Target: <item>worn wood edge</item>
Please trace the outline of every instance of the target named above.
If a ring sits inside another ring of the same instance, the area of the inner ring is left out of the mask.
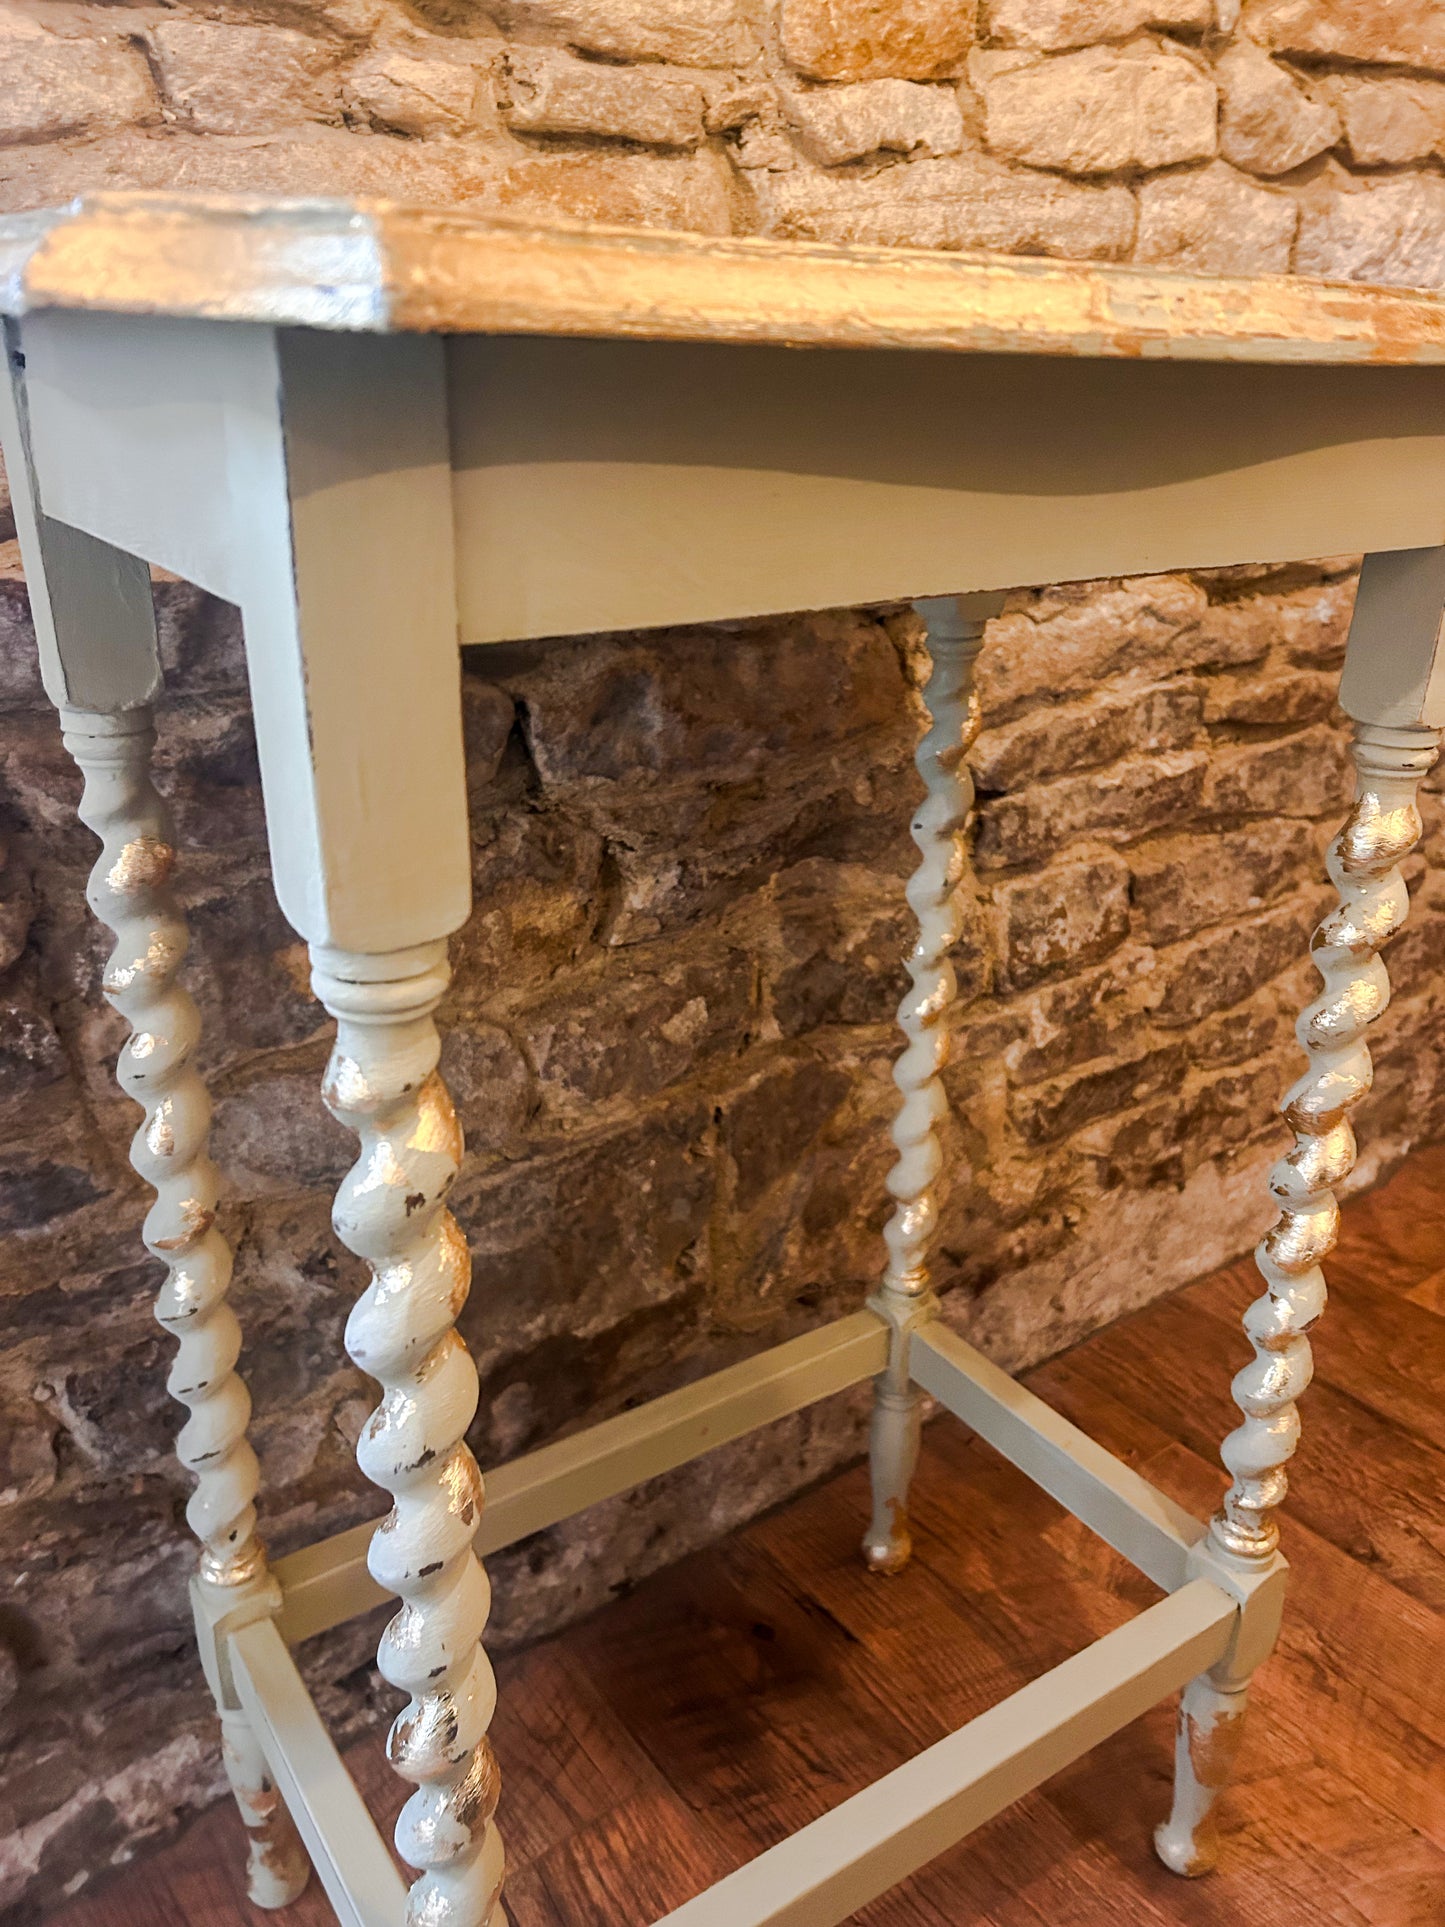
[[[1198,1579],[1104,1636],[655,1923],[653,1927],[834,1927],[1221,1658],[1231,1641],[1237,1610],[1232,1600],[1208,1580]]]
[[[342,1927],[400,1927],[406,1912],[406,1887],[355,1784],[349,1774],[276,1627],[270,1619],[260,1619],[230,1635],[228,1644],[235,1691],[259,1738],[269,1766]]]
[[[1208,277],[1128,266],[563,224],[548,226],[406,208],[390,202],[99,192],[57,209],[0,218],[0,313],[50,307],[372,331],[520,333],[1116,357],[1399,364],[1445,362],[1445,301],[1422,293],[1292,277]]]
[[[79,197],[65,207],[0,219],[0,312],[16,315],[44,308],[242,321],[380,333],[392,331],[385,264],[375,219],[365,207],[340,199],[185,196],[103,192]]]
[[[483,1558],[604,1500],[853,1385],[884,1369],[888,1348],[888,1330],[875,1314],[865,1309],[487,1472],[486,1499],[475,1546]],[[275,1563],[274,1571],[285,1600],[277,1623],[286,1641],[297,1644],[391,1598],[369,1573],[365,1557],[376,1519],[298,1550]]]

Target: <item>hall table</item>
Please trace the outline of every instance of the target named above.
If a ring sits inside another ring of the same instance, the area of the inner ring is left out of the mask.
[[[1414,795],[1445,725],[1445,303],[1410,293],[1280,279],[1222,280],[1118,267],[462,219],[376,204],[101,195],[0,223],[4,444],[46,684],[85,782],[81,815],[103,841],[88,900],[116,936],[104,993],[133,1026],[118,1076],[144,1109],[132,1161],[157,1192],[143,1235],[166,1269],[157,1315],[179,1342],[169,1388],[190,1409],[177,1448],[194,1475],[195,1620],[262,1906],[284,1906],[314,1864],[345,1927],[501,1927],[503,1876],[482,1555],[871,1376],[874,1507],[863,1554],[884,1575],[908,1559],[905,1506],[925,1393],[970,1426],[1158,1584],[1161,1601],[667,1916],[668,1927],[831,1927],[1161,1698],[1182,1688],[1174,1805],[1155,1842],[1176,1873],[1204,1872],[1252,1673],[1275,1643],[1285,1578],[1276,1525],[1344,1179],[1355,1155],[1349,1114],[1371,1083],[1365,1029],[1389,998],[1380,950],[1409,907],[1399,865],[1421,833]],[[448,940],[471,908],[457,646],[911,599],[933,658],[909,901],[919,921],[904,1004],[887,1253],[878,1291],[856,1314],[498,1468],[483,1482],[465,1442],[478,1375],[453,1323],[469,1289],[468,1247],[445,1202],[464,1148],[436,1063]],[[1311,945],[1324,986],[1297,1026],[1307,1063],[1282,1106],[1295,1141],[1270,1178],[1280,1217],[1263,1242],[1221,1512],[1201,1524],[997,1369],[952,1330],[929,1283],[942,1096],[970,805],[971,671],[986,620],[1011,586],[1361,551],[1366,555],[1342,685],[1358,773],[1356,803],[1327,860],[1339,898]],[[322,1097],[361,1142],[334,1208],[337,1237],[371,1269],[346,1331],[349,1355],[383,1392],[357,1447],[361,1469],[393,1497],[390,1515],[269,1564],[256,1533],[257,1474],[199,1073],[196,1009],[176,978],[188,937],[169,883],[176,853],[149,767],[159,675],[150,564],[241,605],[276,890],[338,1031]],[[395,1841],[417,1878],[409,1894],[303,1686],[290,1649],[392,1595],[402,1600],[379,1649],[380,1672],[407,1697],[388,1748],[411,1793]]]

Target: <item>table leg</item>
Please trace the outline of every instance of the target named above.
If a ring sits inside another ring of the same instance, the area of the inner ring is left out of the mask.
[[[152,700],[162,683],[148,568],[142,560],[45,515],[32,463],[25,360],[16,323],[6,321],[0,385],[0,428],[45,689],[60,711],[66,743],[85,779],[80,816],[103,842],[87,895],[92,908],[118,940],[104,977],[104,992],[133,1028],[117,1066],[121,1084],[146,1112],[132,1145],[132,1163],[157,1191],[143,1230],[147,1248],[167,1268],[156,1315],[179,1342],[169,1390],[191,1410],[176,1449],[197,1482],[186,1515],[203,1548],[196,1583],[219,1615],[239,1608],[264,1613],[280,1600],[254,1527],[258,1468],[246,1436],[250,1399],[234,1368],[241,1343],[238,1322],[226,1302],[232,1253],[215,1225],[216,1174],[207,1154],[210,1099],[191,1060],[200,1026],[194,1003],[175,978],[189,935],[169,887],[175,847],[166,809],[151,780]],[[247,1721],[213,1676],[222,1725],[223,1757],[249,1836],[248,1892],[258,1905],[277,1908],[296,1898],[306,1883],[309,1865]]]
[[[502,1848],[494,1820],[499,1780],[487,1737],[496,1689],[480,1640],[490,1606],[486,1578],[471,1548],[482,1506],[481,1476],[463,1439],[477,1407],[478,1374],[454,1325],[470,1283],[466,1240],[445,1206],[464,1147],[437,1065],[440,1044],[432,1015],[448,980],[445,939],[470,913],[470,840],[462,734],[445,362],[439,339],[281,332],[255,348],[252,404],[232,422],[235,508],[245,552],[241,599],[274,881],[283,911],[310,948],[315,992],[338,1024],[323,1100],[360,1138],[360,1157],[338,1191],[333,1220],[340,1240],[369,1265],[371,1276],[347,1325],[349,1353],[383,1390],[357,1448],[362,1471],[392,1495],[394,1508],[371,1542],[370,1571],[402,1603],[380,1642],[379,1670],[411,1698],[390,1731],[391,1763],[414,1785],[395,1834],[399,1854],[420,1872],[407,1905],[411,1927],[501,1927]]]
[[[1445,553],[1419,552],[1419,566],[1404,557],[1372,558],[1362,582],[1341,695],[1355,719],[1356,798],[1348,820],[1329,848],[1327,867],[1340,899],[1315,932],[1310,951],[1325,986],[1295,1027],[1309,1064],[1281,1104],[1296,1143],[1271,1172],[1270,1188],[1281,1214],[1255,1254],[1265,1289],[1243,1320],[1256,1357],[1235,1376],[1233,1392],[1244,1418],[1221,1449],[1232,1483],[1210,1528],[1209,1551],[1241,1571],[1260,1571],[1275,1558],[1280,1533],[1274,1514],[1287,1492],[1287,1466],[1301,1435],[1297,1403],[1313,1373],[1309,1332],[1325,1309],[1326,1287],[1321,1265],[1336,1243],[1340,1219],[1335,1192],[1353,1169],[1357,1150],[1349,1115],[1372,1086],[1372,1063],[1364,1033],[1387,1006],[1391,985],[1379,951],[1406,919],[1410,900],[1400,866],[1423,832],[1416,791],[1439,754],[1441,698],[1430,691],[1440,636]],[[1191,1683],[1182,1697],[1176,1748],[1175,1800],[1170,1819],[1155,1832],[1159,1855],[1174,1872],[1198,1876],[1214,1865],[1218,1849],[1215,1807],[1238,1752],[1252,1671],[1227,1662]]]
[[[368,1263],[372,1280],[347,1321],[347,1348],[356,1365],[380,1383],[383,1398],[362,1431],[356,1454],[364,1474],[393,1495],[393,1510],[373,1537],[368,1563],[375,1579],[403,1603],[382,1638],[377,1661],[384,1678],[411,1697],[392,1727],[388,1750],[395,1769],[417,1785],[397,1825],[397,1850],[422,1874],[411,1890],[408,1919],[426,1927],[501,1927],[502,1848],[494,1820],[500,1777],[487,1735],[496,1699],[494,1678],[480,1641],[490,1602],[486,1575],[472,1548],[483,1504],[482,1478],[464,1437],[479,1402],[477,1369],[454,1326],[471,1284],[467,1241],[445,1204],[463,1155],[462,1133],[438,1070],[439,1038],[432,1015],[449,977],[444,941],[373,957],[312,945],[313,987],[339,1027],[323,1090],[328,1109],[360,1137],[360,1156],[338,1191],[333,1220],[342,1243]]]
[[[177,1455],[197,1480],[186,1517],[202,1546],[198,1583],[223,1612],[276,1591],[256,1529],[257,1460],[246,1436],[251,1408],[249,1394],[235,1367],[241,1344],[240,1326],[227,1300],[233,1253],[216,1226],[217,1174],[206,1150],[212,1105],[192,1060],[199,1034],[199,1013],[175,975],[189,946],[186,924],[169,887],[176,856],[167,811],[151,780],[152,722],[148,707],[111,714],[62,709],[65,744],[86,778],[79,815],[103,843],[87,892],[90,907],[117,939],[102,981],[106,997],[132,1027],[118,1063],[118,1080],[145,1113],[131,1147],[131,1164],[157,1193],[143,1227],[146,1247],[167,1269],[157,1305],[157,1319],[179,1342],[168,1388],[190,1411],[177,1440]],[[308,1862],[244,1714],[220,1699],[223,1758],[249,1836],[248,1891],[255,1904],[274,1909],[295,1900],[307,1882]]]
[[[948,1026],[958,991],[950,953],[963,924],[962,885],[969,866],[963,840],[975,793],[965,757],[980,724],[970,681],[987,619],[1001,604],[1001,596],[926,599],[914,605],[924,620],[933,667],[925,698],[930,721],[915,757],[927,793],[910,826],[921,860],[906,890],[919,934],[907,961],[911,982],[897,1015],[906,1042],[892,1073],[902,1099],[891,1130],[898,1156],[886,1183],[896,1205],[884,1233],[889,1261],[873,1303],[895,1330],[889,1366],[876,1382],[870,1437],[872,1516],[862,1545],[866,1563],[875,1573],[897,1574],[909,1560],[908,1495],[919,1452],[922,1398],[908,1374],[907,1333],[933,1306],[927,1256],[938,1224],[934,1186],[943,1158],[939,1129],[948,1108],[940,1076],[949,1048]]]

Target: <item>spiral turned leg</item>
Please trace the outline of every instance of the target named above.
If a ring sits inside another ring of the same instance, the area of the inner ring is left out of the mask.
[[[333,1221],[341,1241],[371,1266],[371,1281],[348,1320],[346,1344],[354,1363],[379,1382],[383,1396],[358,1441],[358,1461],[366,1476],[393,1495],[393,1508],[372,1539],[368,1565],[377,1582],[403,1602],[381,1640],[377,1663],[384,1678],[411,1697],[390,1731],[390,1761],[416,1788],[403,1809],[394,1838],[402,1859],[422,1872],[409,1893],[409,1927],[502,1927],[503,1852],[494,1820],[500,1781],[487,1733],[496,1701],[493,1674],[480,1643],[490,1604],[486,1575],[472,1548],[484,1500],[480,1471],[463,1439],[479,1402],[477,1370],[454,1325],[470,1289],[470,1259],[464,1236],[445,1205],[463,1153],[462,1135],[438,1069],[439,1039],[432,1015],[449,978],[444,942],[378,957],[312,946],[313,986],[339,1027],[324,1089],[325,1104],[361,1141],[359,1158],[337,1192]]]
[[[149,774],[154,734],[148,709],[109,714],[62,711],[65,744],[86,778],[79,815],[103,842],[86,891],[90,907],[117,939],[102,982],[106,997],[132,1027],[118,1062],[118,1081],[145,1113],[131,1147],[131,1164],[157,1192],[142,1233],[148,1250],[167,1267],[156,1316],[179,1343],[167,1389],[190,1410],[177,1442],[178,1457],[197,1479],[186,1517],[202,1546],[197,1583],[227,1609],[267,1593],[270,1584],[264,1549],[256,1534],[257,1461],[246,1436],[251,1399],[235,1368],[241,1341],[239,1323],[226,1300],[233,1255],[215,1224],[217,1175],[207,1153],[211,1104],[192,1060],[200,1029],[195,1004],[175,978],[188,946],[188,931],[169,887],[175,856],[168,816]],[[249,1836],[249,1891],[257,1905],[278,1908],[297,1897],[309,1876],[306,1858],[244,1714],[222,1707],[224,1758]]]
[[[927,1258],[938,1221],[934,1186],[943,1161],[939,1129],[948,1108],[940,1076],[948,1051],[948,1020],[958,989],[950,954],[963,926],[960,888],[967,866],[963,837],[975,793],[965,757],[978,729],[977,704],[971,693],[972,668],[983,641],[984,621],[970,619],[952,599],[918,604],[925,618],[933,667],[926,694],[930,723],[915,758],[927,792],[910,828],[921,859],[906,891],[919,933],[907,961],[911,982],[897,1015],[906,1042],[892,1072],[902,1100],[891,1133],[898,1155],[886,1183],[896,1205],[884,1234],[889,1260],[874,1304],[900,1332],[932,1300]],[[873,1508],[862,1551],[870,1569],[883,1575],[900,1572],[912,1554],[906,1505],[920,1445],[921,1397],[907,1377],[905,1350],[895,1344],[891,1363],[876,1383],[870,1443]]]
[[[1210,1528],[1210,1548],[1221,1558],[1254,1571],[1274,1558],[1280,1535],[1274,1514],[1287,1493],[1287,1466],[1301,1435],[1297,1403],[1313,1373],[1309,1331],[1324,1310],[1327,1290],[1320,1264],[1336,1244],[1340,1217],[1334,1190],[1352,1170],[1357,1148],[1348,1115],[1372,1086],[1372,1064],[1364,1033],[1389,1003],[1390,985],[1379,951],[1406,919],[1409,898],[1399,866],[1422,835],[1416,790],[1438,755],[1440,730],[1357,724],[1353,751],[1358,773],[1355,806],[1328,854],[1328,871],[1341,899],[1315,932],[1310,951],[1325,986],[1296,1025],[1309,1065],[1281,1105],[1296,1142],[1269,1177],[1281,1214],[1255,1255],[1266,1290],[1246,1311],[1244,1325],[1256,1356],[1234,1379],[1233,1392],[1244,1421],[1225,1441],[1221,1455],[1233,1482]],[[1155,1836],[1160,1857],[1175,1871],[1190,1876],[1208,1871],[1218,1856],[1214,1807],[1237,1749],[1249,1682],[1224,1667],[1193,1682],[1183,1695],[1178,1733],[1174,1811]]]

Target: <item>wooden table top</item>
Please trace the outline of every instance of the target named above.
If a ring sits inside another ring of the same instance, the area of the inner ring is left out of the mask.
[[[348,331],[529,334],[1185,360],[1396,365],[1445,363],[1445,300],[1425,294],[1288,277],[1218,278],[1136,267],[582,226],[542,226],[349,200],[96,193],[57,209],[0,218],[0,314],[61,309],[247,321]]]

